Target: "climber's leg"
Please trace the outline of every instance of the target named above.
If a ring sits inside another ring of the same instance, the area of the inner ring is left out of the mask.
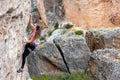
[[[26,57],[29,55],[30,51],[27,49],[26,49],[23,54],[22,57],[22,65],[21,67],[23,70],[24,66],[24,65],[26,61]]]
[[[29,43],[25,45],[25,49],[22,55],[22,64],[20,69],[16,71],[19,73],[19,72],[23,72],[23,70],[26,60],[26,58],[29,54],[31,49],[32,52],[35,48],[35,46],[30,44],[31,43]]]

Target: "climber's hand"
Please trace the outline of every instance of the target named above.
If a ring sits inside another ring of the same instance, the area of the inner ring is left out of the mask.
[[[30,17],[32,17],[32,14],[30,12]]]

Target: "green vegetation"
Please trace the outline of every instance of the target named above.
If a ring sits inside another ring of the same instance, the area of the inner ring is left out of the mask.
[[[54,28],[54,29],[49,31],[48,34],[48,36],[52,36],[50,35],[57,29],[58,29],[59,24],[57,23],[59,22],[55,23]]]
[[[44,75],[40,76],[31,76],[32,80],[58,80],[57,77],[50,76]]]
[[[44,75],[40,76],[32,76],[30,77],[34,80],[94,80],[88,76],[84,73],[73,73],[70,75],[63,73],[65,74],[59,75],[61,76],[56,76],[56,77]]]
[[[48,36],[52,36],[51,35],[54,30],[52,31],[48,31]]]
[[[100,39],[98,36],[94,38],[97,40],[98,42]]]
[[[54,30],[58,29],[59,24],[57,23],[59,22],[55,23],[54,28]]]
[[[100,39],[100,37],[98,36],[95,37],[97,43],[99,43]]]
[[[82,35],[83,33],[83,31],[81,30],[77,30],[73,32],[77,35]]]
[[[73,27],[73,25],[72,25],[68,23],[67,25],[66,23],[64,27],[67,29],[69,29]]]

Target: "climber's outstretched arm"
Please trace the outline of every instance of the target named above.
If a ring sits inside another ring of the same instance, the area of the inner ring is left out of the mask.
[[[30,15],[30,26],[33,31],[35,29],[35,25],[34,27],[32,20],[32,15]]]

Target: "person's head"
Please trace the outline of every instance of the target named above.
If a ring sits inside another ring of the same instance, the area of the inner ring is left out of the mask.
[[[36,32],[37,31],[41,28],[40,27],[37,23],[34,24],[36,28]]]
[[[35,24],[36,28],[36,37],[37,39],[40,35],[41,29],[40,31],[40,26],[37,24]]]
[[[38,25],[36,25],[36,31],[40,30],[40,26]]]

